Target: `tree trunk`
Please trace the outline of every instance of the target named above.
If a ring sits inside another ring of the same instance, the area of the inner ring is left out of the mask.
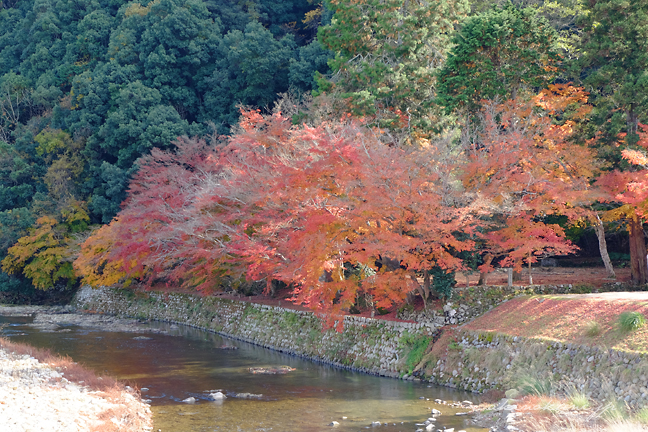
[[[478,285],[482,286],[487,284],[487,277],[488,273],[484,272],[480,272],[480,276],[479,280]],[[484,261],[484,265],[490,265],[493,259],[493,257],[491,254],[487,254],[485,257]]]
[[[423,298],[424,304],[424,309],[426,309],[427,311],[428,300],[430,296],[431,290],[431,284],[429,271],[427,269],[425,270],[424,271],[424,283],[422,287],[420,284],[418,285],[420,293]],[[415,275],[412,276],[415,277]]]
[[[637,133],[638,125],[638,114],[635,110],[634,104],[630,104],[630,105],[626,112],[627,135],[632,141]]]
[[[630,218],[629,222],[630,240],[631,281],[635,284],[646,284],[648,281],[647,253],[642,223],[639,217],[634,213]]]
[[[424,303],[424,309],[427,309],[428,301],[430,297],[431,292],[431,288],[430,275],[428,270],[424,270],[424,282],[422,286],[416,276],[415,272],[411,272],[410,276],[409,276],[416,289],[408,292],[406,299],[407,299],[407,303],[413,305],[415,292],[419,293]]]
[[[479,286],[483,286],[487,284],[487,276],[488,274],[484,272],[480,272],[480,275],[478,283]]]
[[[431,283],[430,274],[428,270],[426,270],[428,269],[424,270],[424,283],[423,287],[426,294],[426,301],[429,296],[431,291]]]
[[[532,270],[531,256],[529,256],[528,268],[529,276],[529,284],[532,285],[533,285]]]
[[[604,226],[602,221],[598,215],[596,215],[597,219],[597,223],[595,227],[599,245],[600,254],[609,278],[617,278],[613,268],[607,249],[606,241],[605,236]]]

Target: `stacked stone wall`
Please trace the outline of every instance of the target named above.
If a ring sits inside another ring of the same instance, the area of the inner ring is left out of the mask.
[[[84,286],[75,297],[74,306],[79,309],[146,319],[152,319],[187,325],[219,333],[229,337],[253,343],[264,347],[314,360],[368,373],[392,377],[408,377],[413,361],[407,361],[413,344],[431,340],[436,326],[424,323],[381,320],[356,316],[344,317],[343,331],[339,332],[333,328],[325,329],[322,320],[311,312],[294,310],[286,308],[219,298],[156,292],[141,292],[104,288],[94,289]]]
[[[515,337],[455,329],[444,352],[439,359],[429,357],[424,372],[430,381],[453,388],[477,392],[489,389],[500,389],[506,391],[521,391],[530,386],[539,390],[547,390],[568,395],[576,390],[585,394],[591,399],[601,402],[621,400],[636,408],[648,406],[648,357],[644,354],[565,343]]]

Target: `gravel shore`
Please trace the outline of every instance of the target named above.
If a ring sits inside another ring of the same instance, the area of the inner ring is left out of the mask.
[[[149,406],[142,402],[136,391],[109,378],[98,377],[88,370],[70,360],[53,355],[46,351],[36,349],[0,338],[0,431],[7,432],[45,431],[52,432],[99,432],[120,431],[124,432],[147,431],[152,429],[152,415]]]

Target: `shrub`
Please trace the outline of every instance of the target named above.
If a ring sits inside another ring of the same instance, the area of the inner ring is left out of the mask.
[[[552,392],[552,385],[551,380],[547,379],[542,379],[538,378],[528,375],[523,375],[518,381],[518,386],[520,390],[523,394],[532,395],[550,395]]]
[[[619,328],[623,331],[627,332],[636,330],[644,325],[646,321],[644,315],[638,312],[624,312],[619,316],[618,321]]]
[[[602,328],[600,324],[598,322],[594,321],[589,321],[585,326],[585,334],[589,337],[594,337],[599,336],[602,332]]]
[[[433,277],[432,282],[433,288],[437,295],[441,298],[447,298],[451,297],[453,288],[456,284],[455,273],[456,272],[444,269],[438,266],[434,266],[430,271],[430,273]]]

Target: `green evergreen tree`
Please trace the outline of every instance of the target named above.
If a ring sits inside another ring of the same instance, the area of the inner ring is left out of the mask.
[[[557,74],[559,57],[554,45],[557,34],[544,18],[538,17],[535,10],[528,8],[520,9],[510,3],[501,8],[497,7],[467,19],[453,41],[454,46],[443,69],[439,70],[438,102],[449,113],[459,109],[465,109],[472,114],[481,108],[481,100],[498,98],[503,99],[515,98],[520,90],[526,88],[538,89],[543,87],[552,81]]]
[[[575,72],[582,76],[582,81],[594,97],[595,104],[594,123],[608,130],[608,140],[615,140],[618,132],[627,132],[629,142],[636,140],[637,123],[648,107],[648,1],[591,0],[587,4],[588,13],[582,18],[583,38],[580,57],[575,64],[576,68]]]
[[[444,64],[455,24],[465,16],[469,10],[467,1],[462,0],[456,1],[443,0],[436,2],[392,0],[368,0],[354,1],[330,0],[327,6],[335,11],[330,24],[319,29],[318,38],[323,45],[335,53],[335,58],[329,62],[332,72],[332,76],[318,78],[319,92],[335,93],[337,98],[349,100],[346,109],[359,116],[375,116],[380,125],[396,129],[401,128],[414,129],[423,134],[438,126],[439,112],[435,108],[434,100],[436,95],[436,73]]]
[[[271,33],[258,22],[251,22],[246,27],[244,32],[232,31],[223,37],[218,53],[210,72],[205,74],[198,87],[202,91],[204,103],[201,119],[210,119],[222,124],[221,132],[226,132],[228,127],[237,123],[239,116],[237,106],[241,104],[265,108],[270,107],[279,93],[288,91],[289,85],[289,69],[297,47],[292,35],[287,35],[278,40],[273,37]],[[269,80],[269,75],[274,78]]]

